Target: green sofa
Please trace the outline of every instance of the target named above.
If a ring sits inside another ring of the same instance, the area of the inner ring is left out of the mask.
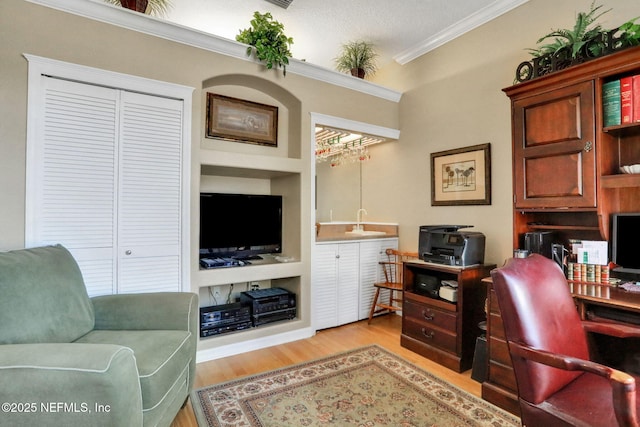
[[[0,426],[169,426],[188,397],[194,381],[198,307],[197,295],[190,293],[158,293],[111,295],[89,298],[79,269],[72,255],[63,246],[57,245],[0,253],[0,406]]]

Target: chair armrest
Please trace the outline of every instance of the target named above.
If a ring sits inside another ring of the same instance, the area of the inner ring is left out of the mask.
[[[95,329],[112,330],[185,330],[196,334],[198,321],[198,296],[194,293],[167,292],[159,293],[123,294],[92,297],[95,315]]]
[[[0,402],[3,406],[0,418],[9,425],[23,426],[30,425],[58,425],[73,426],[86,425],[99,426],[116,425],[142,426],[142,401],[137,369],[133,352],[126,347],[104,344],[47,343],[43,344],[17,344],[0,346],[0,383],[4,385],[0,390]]]
[[[509,341],[509,347],[511,354],[528,360],[564,370],[571,371],[582,371],[591,373],[608,379],[612,387],[612,394],[614,410],[618,421],[621,425],[637,425],[636,402],[636,383],[634,377],[622,371],[591,361],[535,349],[531,347],[515,342]]]

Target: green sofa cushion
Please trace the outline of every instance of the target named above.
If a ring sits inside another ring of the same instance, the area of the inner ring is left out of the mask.
[[[76,343],[109,344],[116,344],[133,349],[139,374],[143,400],[143,410],[147,411],[155,407],[165,399],[167,391],[178,381],[188,381],[188,367],[193,356],[193,350],[190,342],[191,338],[191,333],[187,331],[173,330],[149,330],[143,331],[121,330],[94,330],[76,341]]]
[[[27,409],[21,411],[0,413],[0,426],[22,427],[45,426],[83,427],[143,426],[142,399],[140,393],[135,357],[131,349],[120,346],[103,344],[99,345],[71,343],[0,345],[2,357],[0,367],[0,402],[15,402]]]
[[[60,343],[71,342],[84,335],[94,328],[94,317],[93,306],[88,296],[79,267],[68,250],[60,245],[18,250],[0,253],[0,330],[0,344],[41,343]]]

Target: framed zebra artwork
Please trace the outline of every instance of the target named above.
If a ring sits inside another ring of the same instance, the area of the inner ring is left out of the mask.
[[[431,206],[472,205],[491,205],[491,160],[490,143],[431,153]]]

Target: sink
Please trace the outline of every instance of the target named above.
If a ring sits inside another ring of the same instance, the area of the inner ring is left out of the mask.
[[[345,232],[345,234],[353,236],[375,236],[386,235],[387,233],[383,231],[363,230],[352,230],[354,231],[349,231]]]

